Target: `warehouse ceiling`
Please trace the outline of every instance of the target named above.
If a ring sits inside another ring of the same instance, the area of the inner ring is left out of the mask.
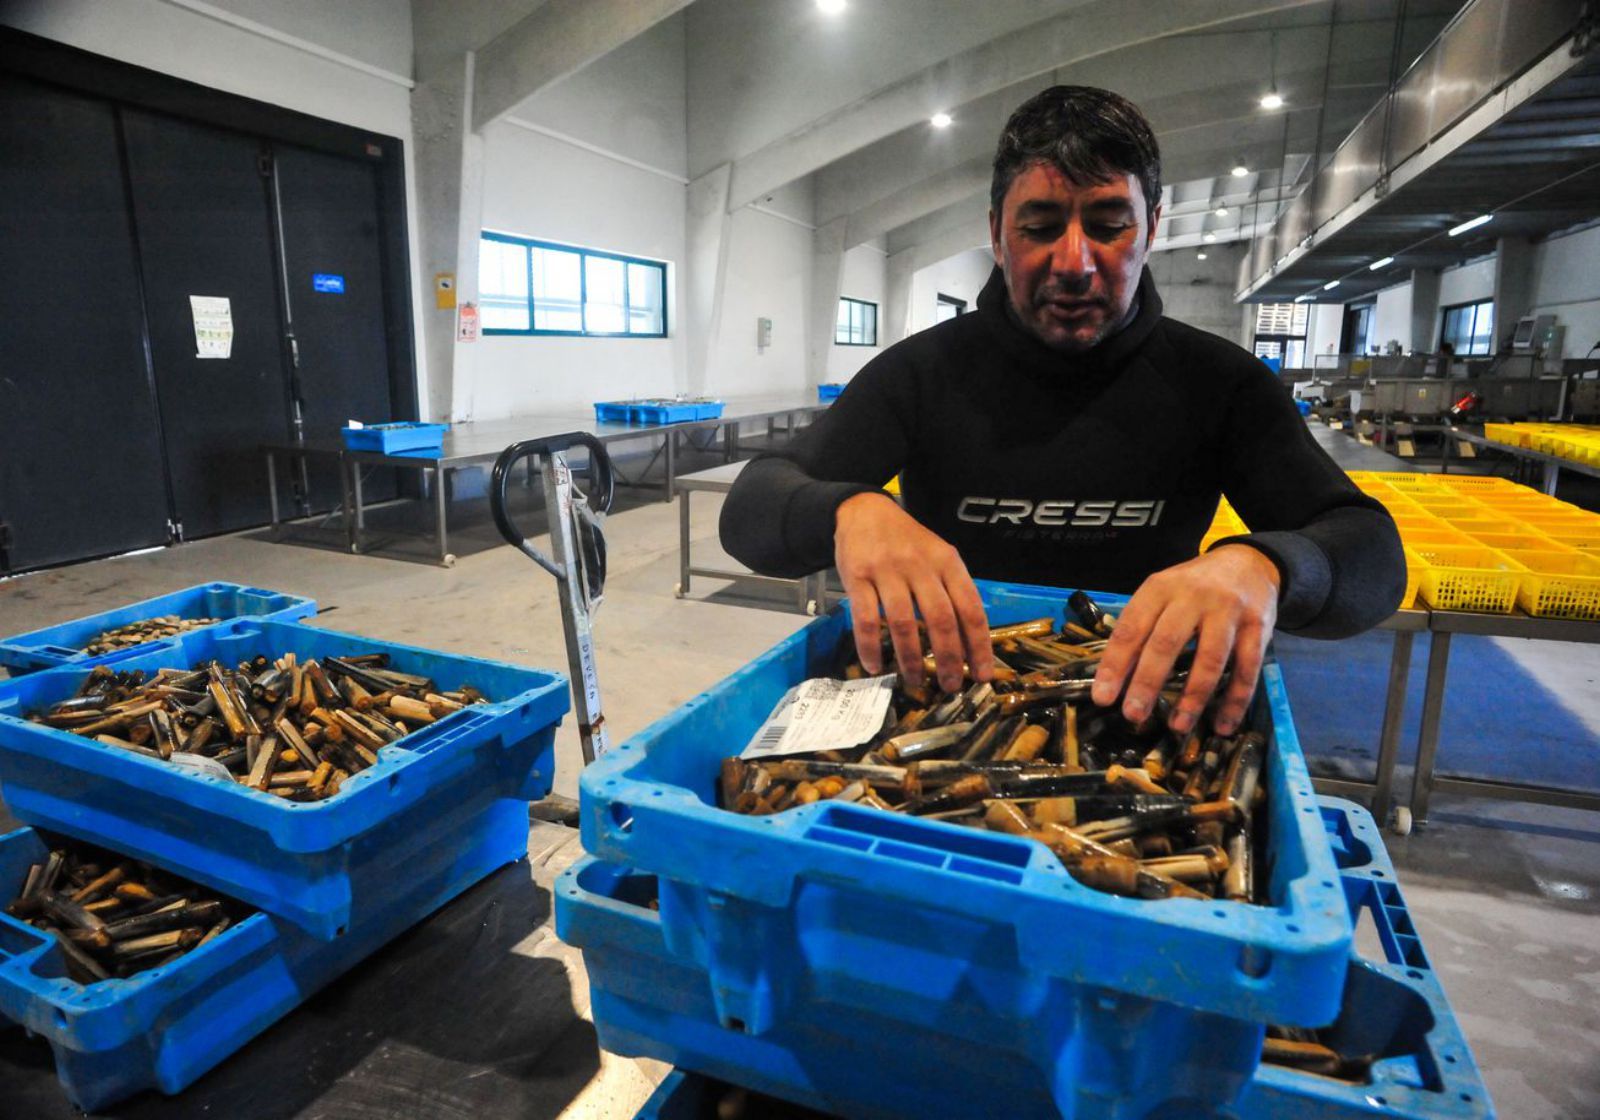
[[[1460,6],[1453,0],[1016,0],[849,0],[842,13],[825,15],[812,0],[698,0],[685,11],[689,83],[689,165],[691,179],[732,163],[731,207],[761,203],[783,188],[809,190],[818,227],[844,219],[848,245],[883,239],[889,253],[931,253],[985,244],[989,163],[1002,122],[1021,101],[1053,83],[1092,84],[1119,90],[1146,108],[1163,145],[1167,211],[1157,245],[1169,247],[1245,238],[1274,215],[1279,190],[1290,193],[1315,150],[1329,151],[1373,104],[1399,69],[1434,37]],[[1286,101],[1282,110],[1262,110],[1259,99],[1273,85]],[[941,111],[953,119],[942,129],[929,123]]]

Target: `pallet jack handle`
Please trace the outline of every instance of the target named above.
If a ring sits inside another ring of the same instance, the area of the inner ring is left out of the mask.
[[[576,432],[515,443],[503,451],[494,465],[489,496],[494,522],[504,539],[557,578],[574,703],[585,765],[607,749],[592,640],[592,616],[602,600],[606,570],[606,549],[601,525],[614,497],[614,470],[604,446],[590,433]],[[506,501],[507,484],[518,461],[538,456],[551,542],[550,555],[537,548],[511,518]],[[565,454],[576,447],[588,452],[593,493],[587,496],[574,485]]]

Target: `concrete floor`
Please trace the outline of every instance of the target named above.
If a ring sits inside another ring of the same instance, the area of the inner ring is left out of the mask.
[[[1600,822],[1593,814],[1439,797],[1428,829],[1389,843],[1419,930],[1459,1016],[1503,1118],[1600,1118]],[[314,596],[324,608],[315,625],[505,660],[565,669],[554,581],[509,547],[465,550],[454,569],[269,542],[260,534],[244,534],[0,581],[0,633],[14,633],[216,578]],[[677,600],[677,514],[673,506],[652,502],[625,509],[607,523],[612,573],[596,628],[599,673],[613,742],[620,741],[721,678],[806,621],[797,614],[736,604],[708,580],[687,600]],[[663,1071],[653,1065],[599,1058],[591,1032],[574,1034],[569,1025],[538,1044],[542,1063],[499,1065],[489,1083],[515,1089],[515,1070],[536,1069],[546,1091],[536,1100],[518,1092],[478,1099],[470,1115],[628,1117]],[[271,1105],[253,1104],[230,1067],[253,1060],[243,1054],[171,1103],[143,1097],[118,1115],[206,1114],[296,1116],[376,1115],[374,1100],[346,1102],[350,1079],[384,1077],[383,1049],[342,1067],[326,1086]],[[580,962],[548,930],[547,894],[541,911],[529,910],[526,929],[495,943],[507,953],[559,961],[571,993],[564,1015],[588,1015]],[[1570,681],[1589,680],[1588,692],[1568,693],[1590,728],[1600,727],[1600,695],[1593,687],[1600,650],[1506,643],[1531,668],[1561,664]],[[42,1105],[50,1098],[47,1065],[17,1066],[9,1048],[0,1052],[0,1115],[15,1088],[28,1085],[29,1116],[68,1114]],[[338,1000],[402,966],[417,938],[396,943],[326,994]],[[577,739],[567,725],[558,738],[558,792],[575,793]],[[534,863],[535,885],[577,854],[570,836],[555,836]],[[719,501],[705,494],[695,498],[694,536],[711,555]],[[284,1045],[320,1021],[309,1005],[264,1035]],[[495,878],[430,920],[435,924],[501,890]],[[461,540],[473,537],[472,512],[466,509]],[[1593,740],[1571,744],[1573,751],[1594,751]],[[1453,702],[1471,704],[1469,689]]]

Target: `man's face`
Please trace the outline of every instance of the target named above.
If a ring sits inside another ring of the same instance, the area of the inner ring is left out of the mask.
[[[1135,175],[1123,174],[1103,183],[1078,185],[1052,164],[1043,162],[1031,165],[1014,178],[1004,198],[1001,213],[989,215],[995,260],[1004,273],[1012,308],[1022,324],[1049,347],[1069,352],[1083,352],[1103,340],[1126,314],[1131,306],[1159,213],[1148,217],[1143,190]]]

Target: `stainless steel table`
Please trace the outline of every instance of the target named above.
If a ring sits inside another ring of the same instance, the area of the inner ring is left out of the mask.
[[[801,613],[814,614],[825,605],[827,572],[820,572],[798,579],[764,576],[742,569],[721,569],[693,566],[692,558],[690,499],[693,492],[727,493],[747,464],[743,462],[735,462],[684,475],[677,480],[680,540],[680,573],[675,595],[682,599],[690,591],[692,577],[696,575],[723,580],[746,580],[777,586],[794,587],[797,597],[796,606]]]
[[[455,563],[448,541],[448,475],[458,470],[490,464],[512,443],[571,432],[587,432],[606,445],[642,441],[660,445],[656,453],[663,461],[662,494],[667,501],[675,495],[679,441],[687,431],[721,431],[725,458],[737,454],[739,425],[765,421],[770,435],[781,418],[792,435],[797,421],[827,408],[811,394],[790,393],[726,399],[722,417],[663,425],[637,425],[597,422],[591,412],[517,417],[455,425],[445,434],[440,451],[389,454],[347,450],[338,438],[262,445],[267,462],[274,534],[281,526],[276,480],[276,458],[332,457],[339,463],[346,542],[352,553],[366,549],[362,468],[384,467],[432,475],[433,534],[438,564],[448,567]],[[632,484],[640,485],[648,467]]]

